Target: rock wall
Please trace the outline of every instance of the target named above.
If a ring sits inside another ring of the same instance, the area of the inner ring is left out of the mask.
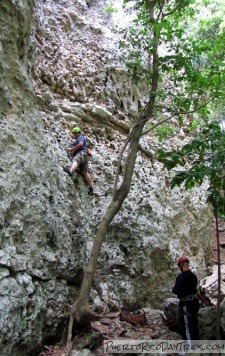
[[[0,227],[0,330],[1,356],[34,355],[41,345],[61,333],[65,318],[65,306],[76,298],[97,228],[111,197],[120,148],[129,130],[129,126],[137,112],[141,96],[139,88],[134,86],[122,60],[123,53],[118,49],[118,35],[111,30],[121,18],[118,13],[110,14],[103,12],[104,7],[112,5],[113,1],[93,0],[35,0],[1,0],[0,5],[1,44],[0,48],[1,90],[0,192],[1,202]],[[205,188],[188,193],[178,189],[170,190],[167,173],[159,163],[140,150],[138,157],[131,190],[120,212],[111,223],[102,251],[91,297],[91,301],[97,310],[134,303],[143,306],[159,307],[164,299],[171,295],[170,288],[177,271],[175,262],[178,255],[185,253],[191,257],[193,267],[201,277],[206,276],[206,264],[210,262],[212,213],[205,202]],[[75,125],[81,126],[93,151],[90,167],[95,183],[95,193],[93,197],[88,196],[87,188],[79,174],[72,180],[63,172],[62,167],[70,163],[65,151],[71,141],[70,129]],[[151,152],[152,137],[144,137],[141,144]],[[119,0],[112,6],[121,6]]]

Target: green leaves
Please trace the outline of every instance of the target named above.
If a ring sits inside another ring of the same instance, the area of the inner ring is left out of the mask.
[[[207,2],[203,4],[203,0],[196,1],[192,0],[181,1],[169,0],[165,2],[157,1],[144,1],[133,2],[126,0],[125,4],[133,5],[137,15],[133,22],[133,26],[125,30],[125,40],[121,46],[127,46],[129,52],[126,64],[132,74],[135,84],[144,83],[150,92],[152,87],[154,67],[157,63],[158,69],[158,76],[161,84],[160,91],[165,93],[157,96],[157,103],[163,103],[159,99],[167,98],[168,109],[172,108],[173,112],[183,113],[199,109],[203,102],[214,96],[220,98],[224,95],[225,75],[225,26],[223,26],[223,16],[217,12],[218,8],[225,11],[221,1],[216,1],[215,6]],[[158,44],[161,50],[158,55]],[[206,115],[203,109],[201,114]]]
[[[155,133],[158,138],[159,142],[162,142],[163,139],[168,138],[175,133],[174,132],[174,131],[170,126],[166,125],[162,125],[164,126],[157,127],[155,131]]]
[[[172,179],[171,182],[171,188],[173,188],[177,185],[179,185],[180,186],[183,182],[186,190],[192,189],[195,185],[201,185],[203,182],[205,178],[210,172],[209,168],[204,166],[199,166],[195,164],[190,170],[186,171],[178,171]]]
[[[131,27],[125,30],[124,37],[121,47],[127,48],[128,52],[126,64],[133,76],[134,82],[145,89],[145,102],[149,102],[151,109],[147,113],[155,116],[150,130],[158,137],[159,142],[172,137],[183,127],[183,132],[190,135],[197,134],[194,138],[180,149],[175,149],[169,152],[158,150],[158,158],[173,174],[171,186],[184,184],[185,189],[190,189],[196,185],[201,185],[206,178],[210,182],[209,199],[214,205],[221,204],[225,185],[224,181],[225,173],[225,136],[216,120],[209,122],[209,118],[221,118],[221,113],[225,113],[225,24],[224,20],[225,6],[223,0],[217,0],[213,2],[206,0],[178,0],[156,1],[141,0],[137,1],[125,0],[125,3],[134,8],[137,15]],[[167,118],[172,120],[172,125],[168,124]],[[204,124],[199,128],[200,120]],[[215,104],[210,103],[216,98]]]
[[[184,163],[183,158],[179,151],[175,151],[166,152],[160,149],[157,151],[158,155],[158,160],[162,162],[168,170],[170,170],[176,167],[177,165],[184,166]]]
[[[118,9],[114,8],[111,6],[104,8],[104,11],[107,13],[113,13],[118,12]]]
[[[208,200],[219,212],[224,214],[225,200],[225,133],[221,129],[219,122],[205,122],[198,135],[189,143],[185,145],[179,150],[178,149],[169,151],[158,150],[158,158],[165,166],[169,171],[179,166],[183,167],[183,170],[175,171],[171,183],[171,188],[182,185],[183,183],[186,190],[190,189],[197,185],[201,185],[206,178],[210,186],[208,192]]]

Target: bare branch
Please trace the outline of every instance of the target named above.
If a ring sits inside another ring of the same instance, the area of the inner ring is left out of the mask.
[[[157,105],[154,107],[158,108],[165,109],[170,112],[173,112],[173,115],[184,115],[196,112],[198,111],[207,105],[217,97],[217,95],[215,95],[206,102],[201,105],[197,108],[189,111],[182,111],[178,112],[176,111],[172,111],[174,110],[166,106],[161,105]]]
[[[145,135],[150,132],[154,130],[155,128],[168,121],[171,120],[172,117],[174,117],[174,114],[173,114],[168,118],[164,119],[159,122],[155,124],[149,129],[143,132],[141,136]]]

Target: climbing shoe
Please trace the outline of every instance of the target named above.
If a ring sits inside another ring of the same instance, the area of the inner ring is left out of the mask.
[[[69,168],[67,167],[63,167],[63,171],[67,173],[71,178],[72,174],[73,173],[71,173]]]
[[[93,195],[93,187],[89,187],[88,193],[89,195]]]

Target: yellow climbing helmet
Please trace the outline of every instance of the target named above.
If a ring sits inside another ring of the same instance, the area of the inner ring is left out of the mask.
[[[78,127],[74,127],[71,131],[72,133],[76,133],[81,132],[81,129]]]

